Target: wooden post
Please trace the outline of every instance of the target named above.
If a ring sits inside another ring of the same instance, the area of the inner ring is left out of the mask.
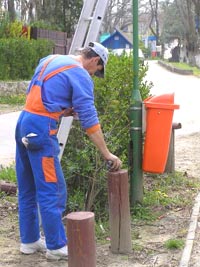
[[[121,170],[116,172],[108,172],[108,188],[109,210],[110,227],[111,233],[111,251],[114,253],[120,253],[124,254],[132,252],[131,235],[131,223],[130,214],[129,193],[128,178],[128,174],[127,170]]]
[[[175,131],[176,129],[180,129],[182,127],[181,124],[182,123],[173,123],[172,125],[172,129],[170,141],[168,156],[167,161],[165,168],[165,172],[168,173],[173,173],[175,170]]]
[[[68,249],[68,267],[96,267],[96,251],[94,223],[94,213],[90,212],[72,212],[66,216],[67,222]]]
[[[4,181],[0,181],[0,192],[3,191],[7,193],[8,194],[16,194],[17,190],[17,188],[16,184],[12,183],[9,183]]]

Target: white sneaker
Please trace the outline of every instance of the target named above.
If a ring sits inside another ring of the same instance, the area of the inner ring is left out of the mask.
[[[32,254],[39,251],[43,251],[43,253],[46,249],[46,247],[45,240],[44,240],[40,238],[38,241],[31,243],[26,244],[22,243],[21,243],[20,247],[20,251],[24,254]]]
[[[47,249],[46,256],[47,259],[52,260],[60,260],[65,259],[65,261],[68,257],[68,248],[69,247],[65,246],[61,248],[60,249],[52,250]]]

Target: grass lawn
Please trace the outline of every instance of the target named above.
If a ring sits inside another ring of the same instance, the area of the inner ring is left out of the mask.
[[[172,65],[178,68],[188,70],[192,70],[194,75],[200,77],[200,68],[189,66],[188,64],[184,63],[179,63],[173,62],[175,63],[171,63],[169,64],[174,64]]]
[[[199,77],[200,77],[200,68],[196,67],[193,67],[187,64],[188,63],[176,62],[171,62],[165,61],[166,63],[180,69],[185,70],[191,70],[193,71],[193,75]]]

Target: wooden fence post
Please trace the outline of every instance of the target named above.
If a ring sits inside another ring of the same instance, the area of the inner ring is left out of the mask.
[[[182,127],[181,123],[175,123],[175,121],[172,125],[172,129],[170,141],[168,156],[167,161],[165,168],[165,172],[168,173],[173,173],[175,170],[175,131],[176,129],[180,129]]]
[[[94,218],[94,213],[90,212],[73,212],[66,215],[67,223],[68,248],[68,267],[96,267],[96,246],[95,241]]]
[[[110,227],[111,233],[111,251],[114,253],[120,253],[124,254],[132,252],[131,235],[131,225],[130,212],[129,195],[128,170],[120,170],[116,172],[108,172],[108,188],[109,210]]]
[[[15,183],[11,183],[3,181],[0,181],[0,192],[2,191],[7,193],[8,194],[16,194],[17,192],[17,187]]]

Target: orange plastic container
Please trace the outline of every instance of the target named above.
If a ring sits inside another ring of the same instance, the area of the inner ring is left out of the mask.
[[[179,105],[174,105],[174,93],[167,94],[156,96],[150,97],[144,100],[144,105],[146,109],[146,133],[144,145],[143,162],[143,170],[147,172],[158,173],[163,173],[165,169],[166,164],[169,150],[170,141],[172,126],[172,124],[174,109],[179,109]]]
[[[156,51],[152,51],[151,54],[152,58],[156,57],[157,53]]]

